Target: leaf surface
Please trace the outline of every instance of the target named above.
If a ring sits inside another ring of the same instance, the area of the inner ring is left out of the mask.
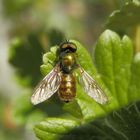
[[[130,121],[133,114],[126,109],[132,106],[127,106],[130,102],[140,99],[140,86],[138,81],[140,80],[139,74],[140,68],[140,64],[139,53],[133,58],[133,54],[132,43],[129,37],[125,36],[121,38],[114,31],[106,30],[99,38],[96,44],[94,51],[94,58],[91,57],[84,47],[78,42],[74,40],[70,40],[78,46],[77,53],[77,58],[79,63],[97,82],[102,88],[105,93],[109,99],[109,103],[105,105],[101,105],[97,103],[86,94],[83,89],[81,85],[77,84],[77,96],[75,102],[63,104],[63,108],[67,113],[57,118],[48,118],[35,126],[35,132],[38,138],[42,140],[51,139],[49,140],[62,139],[81,139],[79,140],[88,139],[95,139],[99,140],[104,138],[108,140],[117,139],[127,139],[131,135],[126,133],[129,128],[128,126],[125,132],[125,125],[129,125],[129,114],[130,116]],[[49,51],[52,53],[50,58],[45,60],[43,66],[41,66],[41,70],[45,72],[44,67],[47,71],[47,64],[52,65],[46,62],[53,62],[51,58],[56,52],[54,48],[53,51]],[[110,112],[119,108],[122,108],[122,109],[112,113],[107,117],[102,119],[97,119],[102,116],[106,116]],[[125,118],[122,121],[122,117],[127,117],[128,122],[125,122]],[[79,73],[77,71],[77,77],[79,77]],[[134,111],[132,108],[132,112],[136,111],[136,107]],[[137,109],[137,115],[139,115],[138,113],[139,111]],[[43,56],[48,56],[47,53]],[[116,116],[118,120],[116,122]],[[132,137],[134,136],[132,132]],[[94,60],[94,63],[91,61]],[[123,106],[127,107],[123,108]],[[135,106],[131,107],[134,108]],[[133,117],[139,117],[135,116]]]

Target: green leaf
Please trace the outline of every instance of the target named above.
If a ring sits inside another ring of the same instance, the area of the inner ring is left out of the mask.
[[[81,86],[77,82],[77,96],[74,102],[63,105],[63,109],[68,113],[63,114],[59,117],[54,119],[55,118],[48,118],[48,120],[42,121],[39,125],[35,126],[35,132],[37,136],[42,140],[49,139],[59,139],[62,135],[66,138],[77,139],[89,138],[91,135],[91,139],[97,136],[97,139],[103,138],[110,139],[114,136],[119,139],[121,138],[115,130],[108,136],[109,131],[112,131],[111,126],[108,128],[104,121],[99,121],[99,127],[90,124],[90,122],[94,122],[97,118],[107,115],[110,112],[119,108],[135,100],[140,99],[139,93],[140,89],[139,83],[137,83],[140,79],[139,75],[140,67],[140,60],[138,54],[133,61],[133,56],[132,43],[129,37],[125,36],[121,38],[114,31],[106,30],[99,38],[96,44],[94,51],[94,65],[92,61],[92,58],[86,50],[84,46],[83,46],[78,42],[74,40],[69,40],[77,45],[77,57],[78,61],[83,68],[93,77],[102,88],[104,92],[105,92],[109,99],[109,103],[105,105],[100,105],[97,103],[86,94]],[[41,66],[42,72],[44,69],[44,73],[48,73],[47,69],[47,65],[54,65],[55,63],[54,59],[55,55],[56,49],[54,49],[44,55],[43,58],[45,57],[43,67]],[[68,130],[61,129],[61,123],[63,127],[65,123],[60,120],[65,118],[68,122],[71,121],[76,125],[69,126]],[[100,123],[105,131],[100,130]],[[94,133],[92,130],[94,129],[98,130]],[[77,70],[76,71],[78,77],[79,74]],[[129,96],[133,94],[132,91],[134,96]],[[53,126],[49,124],[53,124],[54,128]],[[48,69],[51,70],[50,67]]]
[[[136,103],[130,104],[116,111],[114,111],[108,115],[104,118],[98,118],[98,119],[88,123],[79,125],[72,121],[66,120],[63,121],[56,118],[49,118],[38,125],[36,126],[35,131],[41,140],[53,140],[58,139],[63,140],[67,139],[68,140],[74,140],[81,139],[79,140],[91,139],[95,139],[100,140],[104,139],[109,140],[113,140],[111,139],[118,140],[132,139],[136,140],[139,135],[140,127],[140,101]],[[69,129],[69,123],[71,123],[71,127],[72,129],[73,130]]]
[[[36,125],[35,130],[36,134],[38,137],[39,138],[42,140],[50,140],[57,139],[69,131],[78,126],[78,122],[77,122],[73,120],[55,118],[47,118],[47,119],[41,122],[40,124]]]
[[[27,36],[29,37],[23,38],[17,38],[13,39],[9,53],[9,62],[16,68],[16,72],[18,81],[21,85],[28,86],[35,86],[38,82],[40,79],[41,75],[40,70],[39,68],[42,62],[42,54],[44,50],[43,49],[36,34],[31,34]]]
[[[80,119],[81,118],[82,120],[83,116],[83,115],[80,107],[76,100],[75,101],[68,103],[63,106],[63,110],[68,112],[74,117]],[[76,111],[75,112],[75,110],[76,110]]]
[[[45,53],[43,56],[43,63],[45,63],[41,65],[40,68],[42,74],[45,75],[49,73],[52,69],[54,65],[56,59],[56,55],[57,47],[59,46],[54,46],[50,48],[50,52]]]
[[[140,23],[140,2],[137,0],[130,2],[126,2],[126,4],[119,10],[114,11],[110,16],[106,24],[106,27],[113,30],[119,30],[124,31],[124,29],[137,25]]]
[[[134,140],[138,139],[140,130],[140,102],[137,102],[124,107],[116,111],[114,111],[104,118],[100,118],[94,121],[84,124],[79,127],[74,128],[73,130],[69,132],[64,134],[63,137],[60,138],[60,140],[86,140],[84,139],[90,140],[88,139],[105,140]]]
[[[131,71],[131,77],[129,86],[128,91],[128,96],[129,100],[138,100],[140,95],[139,96],[140,92],[140,76],[139,78],[140,74],[140,53],[137,53],[134,58],[133,61],[131,68],[132,73]]]
[[[128,87],[130,76],[130,69],[132,58],[132,44],[130,40],[127,36],[124,36],[121,41],[121,39],[116,33],[109,30],[106,30],[101,36],[98,41],[95,50],[95,61],[97,68],[97,69],[100,74],[100,75],[106,86],[110,92],[110,94],[118,100],[118,104],[123,105],[127,104],[128,103],[128,99],[127,94]],[[112,101],[112,102],[116,103],[113,101]]]

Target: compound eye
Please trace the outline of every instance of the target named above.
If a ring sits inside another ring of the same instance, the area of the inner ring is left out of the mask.
[[[70,44],[71,48],[76,51],[77,50],[77,46],[74,44]]]
[[[62,51],[71,52],[75,52],[77,49],[76,45],[72,43],[65,43],[60,46],[61,50]]]
[[[62,47],[62,49],[67,49],[68,48],[68,44],[63,44]]]

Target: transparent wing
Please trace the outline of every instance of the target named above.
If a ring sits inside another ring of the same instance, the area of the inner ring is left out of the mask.
[[[50,73],[44,77],[44,78],[37,86],[31,98],[32,105],[33,104],[35,105],[38,104],[46,100],[52,96],[58,89],[60,85],[61,78],[60,73],[60,69],[59,65],[56,65]]]
[[[84,70],[83,68],[79,67],[82,77],[81,76],[81,81],[83,85],[85,92],[92,98],[97,102],[101,104],[105,104],[108,100],[107,96],[106,96],[102,90],[98,85],[94,79],[85,71]]]

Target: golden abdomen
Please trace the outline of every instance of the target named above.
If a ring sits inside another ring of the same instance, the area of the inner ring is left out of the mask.
[[[61,100],[67,102],[74,100],[73,99],[76,95],[76,81],[74,76],[72,75],[74,74],[62,74],[61,79],[62,77],[61,82],[58,93]]]

